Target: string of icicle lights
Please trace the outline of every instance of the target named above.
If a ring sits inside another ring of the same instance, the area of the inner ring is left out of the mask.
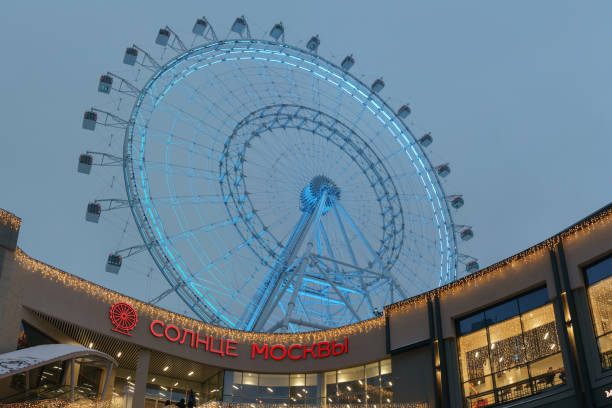
[[[371,403],[367,404],[343,403],[327,403],[326,408],[408,408],[428,408],[428,403],[393,403],[375,404]],[[211,401],[206,403],[198,405],[197,408],[287,408],[288,404],[286,403],[278,403],[274,404],[268,403],[243,403],[229,402]],[[318,404],[293,404],[294,407],[298,406],[302,408],[319,408],[322,406]]]
[[[4,404],[0,404],[1,408],[114,408],[118,407],[117,403],[110,400],[104,401],[98,401],[86,399],[80,399],[73,402],[63,399],[47,399],[45,400],[38,400]]]
[[[98,401],[82,399],[72,402],[66,400],[56,399],[43,400],[23,402],[8,404],[2,404],[2,408],[123,408],[125,404],[123,398],[115,397],[110,400]],[[276,404],[261,403],[257,403],[213,402],[213,401],[198,405],[197,408],[286,408],[287,404],[280,403]],[[368,404],[367,408],[379,407],[380,408],[427,408],[427,403],[387,403],[385,404]],[[366,408],[366,404],[327,404],[327,408]],[[299,405],[304,408],[320,408],[318,404]],[[176,405],[169,405],[170,408],[176,407]]]
[[[5,210],[1,209],[0,210],[0,224],[2,224],[9,227],[11,230],[15,231],[19,229],[21,224],[21,219],[13,214]]]
[[[249,332],[221,327],[201,322],[131,298],[55,268],[32,258],[18,248],[15,253],[16,259],[24,268],[76,290],[84,292],[109,304],[124,302],[131,304],[139,313],[169,323],[179,324],[186,328],[191,328],[217,336],[251,342],[273,342],[278,344],[305,343],[339,339],[357,334],[361,334],[380,329],[385,326],[385,316],[395,312],[400,312],[425,303],[430,299],[444,295],[456,293],[467,286],[476,284],[484,279],[488,279],[493,272],[502,273],[504,268],[512,268],[522,263],[527,263],[539,258],[555,248],[560,242],[575,238],[592,231],[598,226],[608,224],[612,219],[612,205],[599,213],[582,221],[563,232],[552,237],[520,253],[442,287],[385,307],[384,315],[350,325],[327,330],[296,333],[269,333]]]
[[[136,310],[139,315],[145,315],[151,318],[160,320],[167,324],[174,323],[180,327],[189,328],[211,335],[246,342],[273,342],[279,344],[308,343],[328,340],[341,339],[353,335],[367,332],[384,327],[385,323],[384,315],[350,325],[337,328],[319,331],[292,333],[272,333],[250,332],[226,328],[202,322],[146,303],[129,297],[50,266],[27,255],[20,249],[16,249],[15,254],[16,260],[27,270],[39,274],[45,278],[50,279],[72,289],[85,293],[110,305],[119,302],[124,302],[129,304]]]
[[[548,251],[554,251],[559,243],[579,238],[585,234],[592,232],[595,228],[608,224],[612,221],[612,203],[610,205],[598,213],[585,219],[562,232],[517,254],[503,260],[488,267],[441,287],[411,298],[406,299],[386,307],[384,312],[388,314],[404,311],[410,308],[424,303],[431,299],[444,295],[455,294],[469,286],[476,285],[486,279],[490,279],[493,272],[502,273],[505,268],[511,269],[522,264],[528,263],[548,255]]]

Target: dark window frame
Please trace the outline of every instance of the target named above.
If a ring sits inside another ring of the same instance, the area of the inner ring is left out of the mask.
[[[479,310],[461,318],[455,320],[456,332],[457,336],[466,335],[490,326],[517,316],[540,307],[551,302],[551,301],[548,295],[547,287],[544,285],[530,290],[526,292],[484,308],[479,309]],[[486,312],[496,309],[503,305],[512,303],[516,303],[518,313],[507,316],[501,320],[489,320],[487,316]],[[540,291],[544,296],[545,303],[538,303],[534,306],[523,309],[522,310],[520,300],[522,299],[526,299],[530,296],[535,295]],[[483,325],[463,332],[461,328],[461,323],[480,314],[483,314]]]
[[[532,310],[549,305],[553,303],[548,294],[547,286],[543,285],[479,310],[463,317],[455,320],[458,355],[459,360],[459,338],[481,330],[485,330],[488,348],[491,343],[489,335],[489,327],[502,322],[518,317],[521,325],[521,339],[525,344],[525,333],[522,316]],[[556,351],[522,363],[494,371],[491,365],[491,372],[481,378],[491,377],[492,389],[484,394],[493,394],[494,400],[491,405],[495,406],[538,394],[552,388],[566,384],[566,380],[559,384],[541,389],[534,389],[534,381],[540,381],[542,376],[532,376],[531,368],[533,364],[556,355],[564,355],[560,346]],[[497,387],[496,375],[508,369],[513,369],[523,367],[527,369],[527,378],[516,384]],[[530,394],[526,396],[507,400],[500,400],[500,393],[520,383],[529,384]],[[516,303],[516,314],[508,314],[502,320],[489,319],[486,312],[498,309],[503,305]],[[483,317],[482,324],[475,324],[480,322],[474,321],[471,328],[465,331],[461,330],[461,323],[481,314]],[[459,375],[462,395],[466,404],[472,396],[465,395],[465,385],[473,380],[464,380],[461,371]],[[555,315],[554,325],[558,332],[557,322],[558,318],[553,308]],[[521,300],[529,300],[533,296],[532,300],[521,307]],[[490,350],[487,351],[487,357],[491,362]],[[460,360],[457,367],[461,367]],[[567,378],[564,374],[563,378]]]
[[[612,371],[612,352],[605,356],[601,349],[599,339],[609,335],[612,333],[612,329],[599,335],[597,334],[596,325],[596,320],[594,315],[589,292],[589,288],[605,280],[612,278],[612,254],[609,254],[601,258],[582,267],[583,276],[587,297],[589,312],[591,320],[591,324],[600,360],[600,364],[602,371],[607,372]],[[598,266],[606,263],[610,264],[610,271],[603,276],[598,276],[591,279],[589,271]]]

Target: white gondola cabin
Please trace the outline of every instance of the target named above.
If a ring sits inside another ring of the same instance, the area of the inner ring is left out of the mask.
[[[433,141],[433,139],[430,133],[426,133],[419,139],[419,143],[424,147],[430,146]]]
[[[87,204],[86,215],[86,221],[92,222],[94,223],[98,223],[101,213],[101,206],[99,203],[91,202]]]
[[[456,209],[463,207],[464,203],[464,198],[463,200],[462,196],[456,195],[458,196],[454,196],[450,201],[451,206]]]
[[[197,19],[192,30],[193,34],[201,36],[203,36],[208,26],[208,23],[203,19]]]
[[[132,47],[128,47],[125,52],[123,60],[123,63],[129,65],[134,65],[136,62],[138,55],[138,51],[136,48]]]
[[[398,111],[398,116],[403,119],[404,119],[410,115],[411,111],[410,107],[408,105],[404,105],[400,107]]]
[[[77,167],[78,172],[85,174],[90,174],[93,163],[93,156],[88,154],[82,154],[79,156],[78,163],[78,169]]]
[[[276,40],[279,40],[284,33],[284,28],[282,24],[283,23],[279,23],[274,25],[270,32],[270,36]]]
[[[437,167],[437,172],[440,177],[447,177],[450,173],[450,168],[448,164],[443,164]]]
[[[110,93],[112,88],[113,80],[112,76],[108,75],[101,75],[100,78],[98,87],[98,91],[102,93],[108,94]]]
[[[244,33],[247,25],[246,20],[243,15],[242,17],[241,17],[236,18],[236,19],[232,25],[231,30],[232,31],[240,35]]]
[[[371,88],[374,93],[378,93],[379,92],[384,88],[385,84],[382,78],[378,78],[372,83]]]
[[[477,261],[471,261],[466,264],[466,268],[465,269],[466,273],[471,273],[475,272],[479,270],[479,265]]]
[[[313,52],[316,52],[320,44],[320,40],[317,34],[316,36],[311,37],[309,41],[307,42],[306,47],[309,50]]]
[[[93,111],[85,111],[83,118],[83,122],[82,125],[83,129],[94,131],[95,129],[96,124],[97,120],[97,113]]]
[[[122,263],[122,259],[121,255],[120,255],[112,253],[108,255],[106,266],[106,272],[117,274],[118,274],[119,271]]]
[[[349,55],[344,58],[341,64],[342,69],[345,71],[347,71],[354,65],[355,61],[355,60],[352,55]]]
[[[171,31],[166,28],[161,28],[158,32],[158,34],[156,38],[155,43],[162,46],[166,46],[168,44],[170,36],[170,32]]]
[[[460,231],[460,236],[463,241],[467,241],[473,238],[474,234],[472,229],[469,227],[467,227]]]

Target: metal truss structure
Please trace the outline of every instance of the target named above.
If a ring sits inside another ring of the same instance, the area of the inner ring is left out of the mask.
[[[335,327],[373,317],[387,304],[456,280],[459,263],[477,265],[474,258],[458,253],[457,238],[469,239],[474,235],[470,227],[454,225],[451,209],[463,206],[462,195],[446,196],[440,180],[451,172],[448,164],[433,166],[424,150],[434,139],[428,134],[417,138],[403,120],[411,113],[407,104],[394,111],[379,95],[385,85],[379,77],[369,87],[349,72],[356,60],[350,55],[336,64],[319,55],[319,36],[312,37],[304,49],[286,44],[283,24],[276,24],[269,33],[271,40],[254,39],[245,17],[238,17],[224,40],[219,40],[207,19],[199,18],[193,28],[194,39],[190,47],[168,26],[159,29],[156,44],[175,55],[163,63],[136,45],[127,48],[123,62],[139,69],[134,81],[110,72],[101,76],[98,91],[134,99],[129,111],[86,110],[82,127],[93,131],[97,126],[125,131],[122,154],[88,152],[79,157],[79,171],[88,174],[92,166],[122,166],[127,195],[126,199],[98,199],[88,204],[96,223],[100,213],[129,206],[143,241],[113,254],[113,266],[117,271],[123,258],[147,250],[171,286],[151,301],[154,304],[174,292],[204,321],[239,329],[259,331],[300,331]],[[148,79],[139,74],[141,70],[151,72]],[[199,40],[205,44],[193,46]]]

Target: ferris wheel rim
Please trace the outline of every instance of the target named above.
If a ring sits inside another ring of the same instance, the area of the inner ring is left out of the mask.
[[[197,297],[183,288],[185,281],[188,277],[176,270],[175,265],[169,261],[167,254],[160,250],[150,224],[143,220],[148,220],[141,200],[136,190],[131,187],[134,180],[134,164],[131,157],[130,150],[132,143],[134,120],[135,113],[140,107],[140,103],[153,82],[172,67],[203,50],[228,45],[245,44],[258,44],[286,49],[308,55],[312,58],[321,61],[337,70],[364,89],[369,89],[361,80],[332,62],[318,55],[298,47],[273,41],[266,40],[248,39],[250,40],[225,40],[212,42],[204,45],[194,47],[171,59],[152,75],[137,97],[132,109],[128,126],[126,128],[123,150],[123,161],[124,179],[131,210],[138,227],[139,232],[157,266],[171,286],[176,287],[176,291],[183,300],[190,304],[200,305],[202,312],[195,311],[201,319],[217,323],[222,323],[218,320],[213,320],[217,316],[215,308],[212,304],[202,304],[202,299],[206,300],[204,296]],[[454,265],[447,264],[447,274],[452,273],[456,275],[457,263],[456,250],[457,246],[453,229],[453,219],[448,203],[445,199],[444,189],[436,174],[431,177],[428,172],[429,183],[433,187],[439,210],[442,215],[443,221],[438,223],[439,227],[444,226],[447,239],[446,246],[447,258],[453,261]],[[423,166],[430,169],[434,168],[425,152],[410,129],[388,104],[375,92],[369,96],[392,115],[393,121],[399,123],[401,128],[400,132],[409,135],[408,139],[411,147],[418,150],[418,157],[426,162]],[[234,327],[229,320],[224,320]],[[213,312],[207,311],[211,307]]]

